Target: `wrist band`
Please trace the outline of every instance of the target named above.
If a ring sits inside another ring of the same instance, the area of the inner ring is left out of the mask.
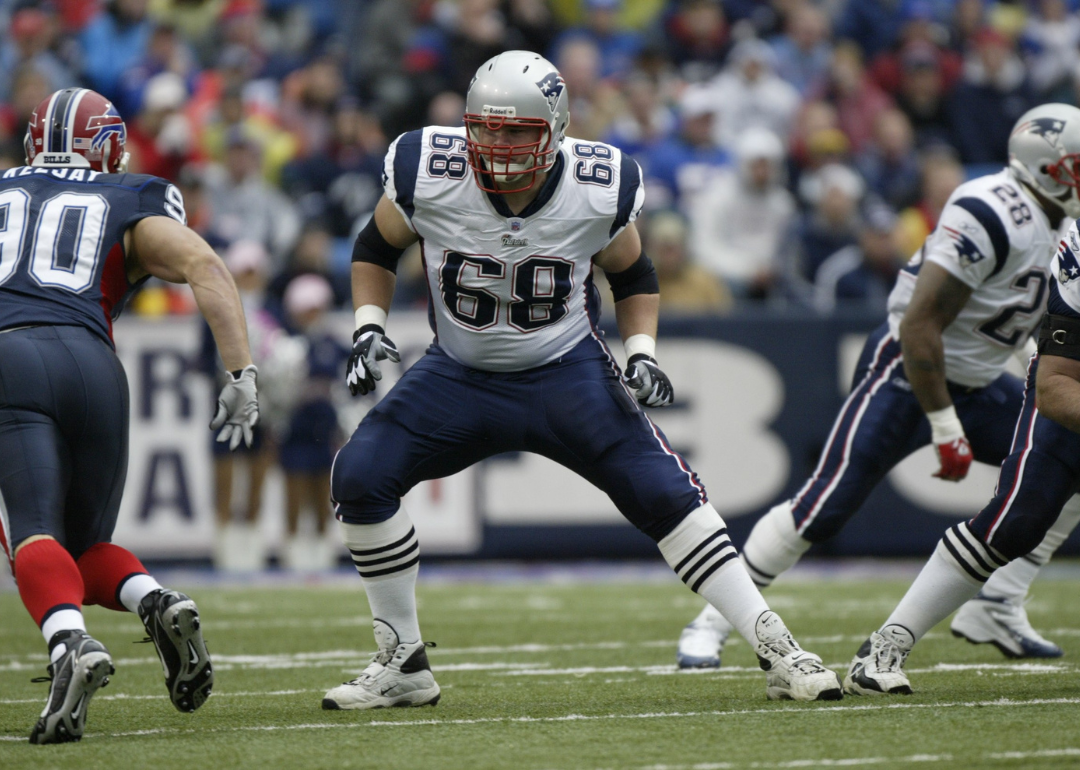
[[[632,335],[623,342],[627,360],[636,354],[643,354],[655,359],[655,354],[656,340],[651,336],[643,333]]]
[[[354,314],[355,328],[359,329],[367,325],[376,325],[385,330],[388,315],[387,311],[377,305],[370,304],[359,307]]]
[[[965,436],[963,427],[956,413],[954,405],[943,409],[927,413],[927,418],[930,423],[932,434],[932,441],[935,445],[945,443],[949,443]]]

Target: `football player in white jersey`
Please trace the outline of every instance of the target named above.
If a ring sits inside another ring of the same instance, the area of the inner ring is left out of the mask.
[[[755,582],[763,588],[795,564],[812,544],[832,537],[856,513],[875,486],[903,457],[932,442],[940,459],[939,478],[962,481],[973,459],[998,466],[1010,452],[1013,428],[1022,403],[1023,383],[1003,370],[1010,355],[1030,356],[1030,337],[1047,305],[1050,260],[1067,210],[1075,205],[1075,189],[1048,177],[1048,166],[1080,147],[1080,109],[1062,104],[1047,104],[1020,117],[1009,140],[1010,165],[999,172],[963,183],[950,197],[933,232],[899,276],[888,302],[889,320],[867,339],[854,379],[852,390],[836,419],[815,472],[795,497],[772,508],[753,528],[741,556]],[[1060,519],[1038,548],[996,573],[980,594],[953,619],[953,634],[975,643],[993,643],[1009,657],[1059,657],[1063,652],[1032,629],[1022,605],[1032,580],[1080,519],[1079,501],[1068,504]],[[681,634],[677,657],[681,667],[716,667],[731,626],[714,607],[707,607]]]
[[[1038,353],[1030,362],[1023,409],[1018,420],[1011,455],[1002,463],[994,498],[975,518],[950,528],[900,603],[881,627],[864,642],[849,667],[844,686],[848,693],[865,695],[910,694],[913,689],[902,667],[916,642],[941,620],[980,590],[985,583],[1030,552],[1065,517],[1057,514],[1080,487],[1080,279],[1080,233],[1075,222],[1054,256],[1047,313],[1039,333]],[[1072,141],[1053,178],[1075,189],[1080,188],[1080,125],[1072,125]],[[1080,202],[1074,198],[1070,206],[1070,218],[1080,214]]]
[[[656,540],[664,557],[688,587],[719,606],[756,650],[765,673],[770,699],[831,700],[842,696],[839,679],[816,656],[801,649],[752,583],[696,475],[640,408],[670,405],[673,389],[654,358],[659,285],[633,223],[643,202],[640,168],[615,147],[566,137],[568,97],[564,81],[552,64],[536,54],[514,50],[483,63],[469,89],[464,128],[430,127],[400,135],[386,154],[385,194],[354,248],[353,281],[356,328],[347,379],[354,394],[372,391],[381,377],[379,362],[400,358],[384,331],[395,282],[396,262],[405,247],[419,240],[427,273],[434,343],[364,419],[335,459],[331,486],[343,539],[360,574],[371,606],[378,653],[360,676],[328,691],[322,705],[329,710],[436,704],[441,692],[431,673],[419,627],[414,591],[419,559],[419,542],[400,498],[418,481],[447,476],[499,452],[533,451],[561,463],[604,490],[629,521]],[[629,359],[623,376],[595,327],[599,302],[591,277],[594,262],[606,272],[616,300],[616,319]]]

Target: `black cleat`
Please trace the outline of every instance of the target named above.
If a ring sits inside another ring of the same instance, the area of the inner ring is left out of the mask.
[[[66,651],[58,660],[48,666],[49,675],[32,681],[52,681],[47,703],[29,737],[32,744],[47,744],[79,741],[83,735],[89,701],[98,689],[107,685],[110,677],[115,671],[111,658],[106,648],[83,631],[71,630],[55,633],[49,645],[51,651],[61,644],[66,645]]]
[[[176,591],[160,589],[149,593],[140,603],[138,614],[156,648],[163,666],[167,688],[173,705],[182,712],[191,712],[203,705],[211,693],[214,677],[208,651],[201,632],[199,613],[195,604],[189,597]]]

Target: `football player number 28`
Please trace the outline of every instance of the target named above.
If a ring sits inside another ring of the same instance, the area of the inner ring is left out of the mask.
[[[487,255],[470,255],[447,251],[440,269],[440,289],[446,307],[455,320],[467,327],[477,330],[488,328],[503,320],[522,332],[530,332],[557,322],[567,314],[567,301],[573,289],[572,275],[573,265],[570,261],[554,257],[532,256],[516,264],[509,271],[506,261]],[[508,295],[513,297],[508,301],[499,298]],[[506,281],[510,282],[509,287],[499,285]]]
[[[16,270],[27,238],[31,238],[29,273],[41,285],[61,288],[76,293],[84,291],[93,284],[100,253],[109,204],[101,195],[90,193],[63,192],[45,201],[41,206],[33,232],[28,232],[29,193],[19,188],[12,188],[0,193],[0,285],[9,280]],[[174,205],[180,194],[171,195],[175,187],[170,187],[167,201]],[[169,214],[182,221],[183,211],[180,207],[178,218],[170,208]]]

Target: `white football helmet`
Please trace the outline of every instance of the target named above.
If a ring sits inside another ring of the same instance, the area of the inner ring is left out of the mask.
[[[1020,117],[1013,129],[1008,142],[1009,164],[1014,174],[1020,181],[1061,206],[1070,218],[1080,218],[1080,130],[1080,109],[1063,103],[1050,103],[1033,108]]]
[[[538,173],[550,168],[555,161],[568,124],[568,95],[564,80],[554,65],[539,55],[528,51],[509,51],[490,59],[478,69],[467,94],[464,121],[466,127],[468,157],[477,185],[485,191],[502,193],[523,191],[533,187]],[[518,144],[490,141],[490,133],[513,126],[541,128],[537,140]],[[518,185],[512,189],[505,186],[508,181]],[[502,190],[496,186],[496,180],[504,184]]]

